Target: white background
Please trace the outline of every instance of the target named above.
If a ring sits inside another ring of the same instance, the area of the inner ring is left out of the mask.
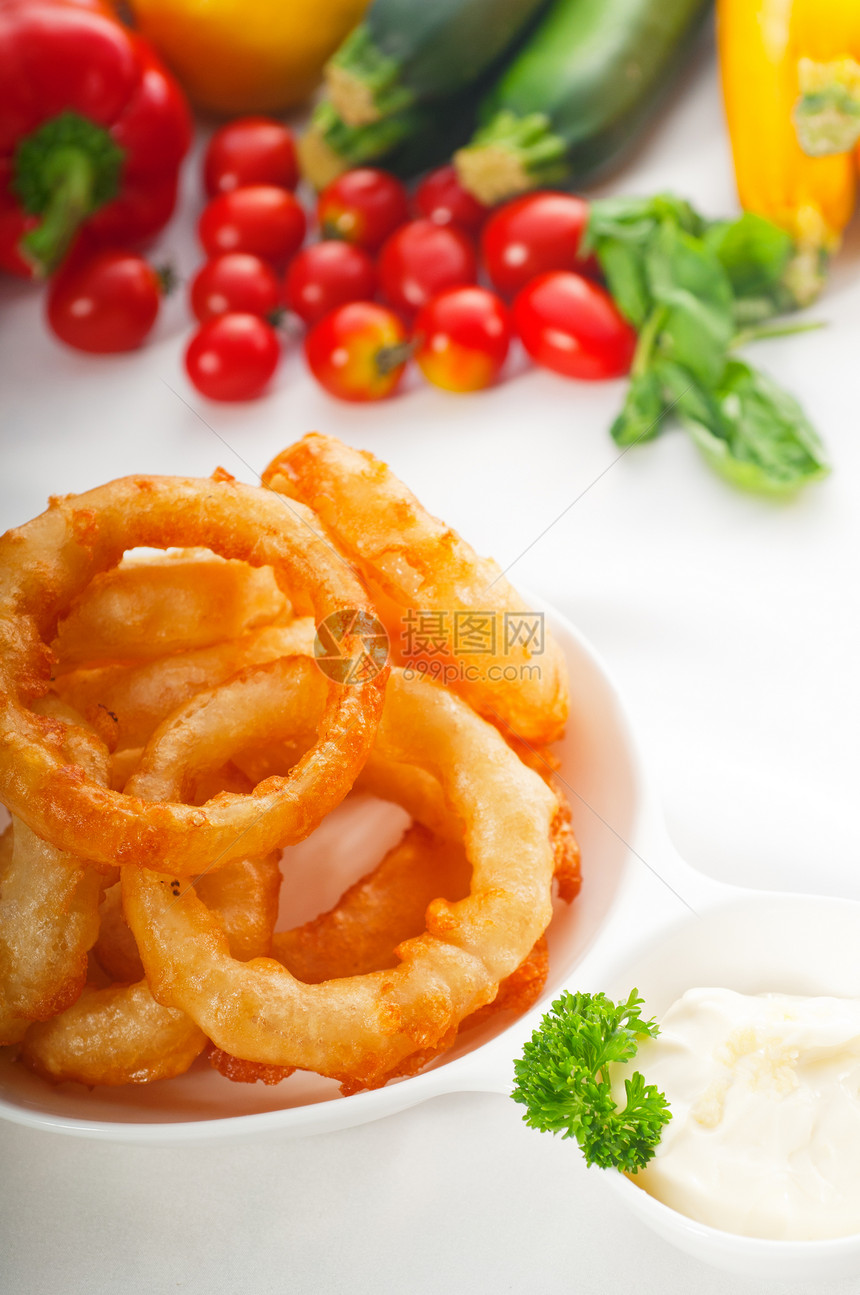
[[[186,383],[179,363],[189,324],[181,295],[166,306],[154,340],[142,353],[101,359],[79,356],[53,342],[42,325],[38,290],[11,282],[0,287],[0,530],[41,512],[48,494],[76,491],[132,471],[208,474],[219,463],[249,481],[281,447],[310,429],[323,430],[378,453],[439,514],[574,621],[602,652],[643,732],[676,844],[694,867],[739,884],[860,896],[860,852],[856,828],[860,699],[858,584],[860,541],[860,236],[855,228],[812,315],[829,323],[821,332],[759,345],[751,357],[801,398],[831,448],[834,475],[788,505],[741,496],[712,475],[680,430],[621,456],[606,433],[624,384],[579,384],[534,371],[517,374],[494,391],[459,398],[413,383],[407,394],[384,405],[356,409],[329,400],[307,377],[295,342],[270,396],[244,408],[206,404]],[[375,1125],[307,1139],[160,1148],[114,1146],[41,1134],[7,1124],[0,1129],[0,1289],[18,1293],[209,1292],[609,1292],[760,1292],[763,1284],[731,1279],[673,1251],[624,1214],[569,1144],[525,1129],[517,1106],[501,1096],[445,1097]],[[608,187],[629,193],[672,187],[715,216],[737,209],[714,69],[706,55],[635,159]],[[187,276],[197,262],[192,225],[201,204],[196,172],[189,168],[185,202],[160,246]]]

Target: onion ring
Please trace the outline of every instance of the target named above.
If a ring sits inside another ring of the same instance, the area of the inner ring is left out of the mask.
[[[293,930],[273,934],[272,954],[296,979],[309,984],[396,967],[395,946],[424,931],[426,907],[436,898],[456,901],[468,895],[471,871],[462,846],[441,841],[420,825],[413,825],[373,870],[349,887],[331,909]]]
[[[50,1019],[30,1027],[24,1039],[21,1057],[30,1068],[53,1082],[75,1081],[83,1084],[116,1086],[174,1077],[183,1074],[209,1043],[206,1035],[185,1012],[164,1006],[154,999],[146,978],[132,984],[115,984],[102,989],[88,984],[73,1005]],[[204,879],[211,884],[205,896],[235,958],[253,958],[267,952],[277,910],[277,893],[280,882],[277,854],[258,860],[238,860]]]
[[[312,654],[315,630],[312,618],[302,618],[283,626],[266,627],[251,634],[206,648],[188,650],[136,665],[111,665],[71,671],[56,678],[53,685],[55,692],[83,715],[102,736],[120,749],[143,746],[159,723],[198,691],[219,685],[243,668],[283,656],[301,653]]]
[[[539,777],[521,763],[499,734],[451,693],[395,670],[389,684],[383,716],[369,763],[382,767],[415,764],[440,782],[453,813],[465,824],[465,844],[473,871],[470,895],[454,904],[438,897],[428,907],[425,933],[399,944],[397,968],[313,985],[302,984],[272,958],[242,964],[233,959],[217,921],[195,893],[172,896],[169,876],[137,868],[123,870],[123,904],[155,997],[161,1002],[187,1011],[219,1048],[239,1058],[271,1065],[299,1067],[365,1086],[380,1084],[413,1054],[444,1045],[463,1018],[495,997],[499,982],[519,966],[549,923],[554,862],[549,830],[557,809],[556,799]],[[210,699],[244,686],[245,700],[259,706],[258,720],[269,721],[278,695],[247,687],[253,674],[273,670],[266,665],[210,694]],[[148,773],[142,767],[131,780],[136,792],[148,791]],[[157,793],[168,779],[168,766],[150,770]],[[247,709],[242,709],[243,727],[252,728]],[[174,767],[174,778],[181,780],[181,761]],[[277,666],[295,668],[300,662],[278,662]],[[206,758],[223,758],[223,747]]]
[[[0,852],[0,1044],[18,1043],[32,1022],[47,1019],[76,1001],[86,982],[88,953],[98,933],[98,910],[102,893],[116,878],[116,870],[101,871],[36,836],[20,819],[14,816],[3,837]],[[63,755],[86,770],[98,785],[108,784],[109,756],[101,741],[81,727],[66,728],[66,723],[80,724],[79,718],[54,699],[47,699],[38,705],[46,720],[63,733]]]
[[[287,591],[301,614],[311,611],[318,621],[334,613],[374,612],[360,582],[317,533],[316,518],[299,504],[288,505],[274,493],[234,482],[132,476],[77,496],[54,499],[46,513],[0,538],[0,798],[17,817],[58,847],[101,862],[163,867],[167,859],[175,875],[190,876],[247,854],[256,856],[305,836],[348,791],[373,739],[383,699],[386,669],[360,684],[345,688],[329,680],[316,743],[286,778],[267,782],[247,795],[222,794],[200,808],[176,803],[153,805],[132,796],[102,788],[64,760],[57,728],[28,709],[27,702],[45,691],[50,663],[44,640],[52,638],[59,618],[94,575],[115,565],[127,547],[181,544],[206,545],[222,555],[274,568],[279,587]]]
[[[460,536],[428,513],[401,481],[379,459],[314,432],[278,455],[263,473],[263,484],[313,508],[343,552],[364,576],[391,639],[394,659],[440,678],[491,722],[530,743],[546,744],[562,736],[569,704],[566,666],[560,647],[547,633],[541,653],[522,642],[508,642],[511,630],[533,614],[493,560],[480,558]],[[433,655],[413,652],[410,627],[417,619],[435,611]],[[478,640],[495,643],[493,650],[458,649],[458,637],[470,613],[484,621]],[[436,676],[433,667],[443,670],[447,664],[451,670]],[[468,677],[462,677],[458,666],[468,666]]]
[[[271,568],[251,566],[241,561],[224,559],[207,550],[190,550],[145,558],[127,558],[114,569],[96,575],[60,622],[54,647],[62,667],[93,661],[146,659],[181,650],[206,647],[243,634],[288,613],[289,603],[277,584]]]

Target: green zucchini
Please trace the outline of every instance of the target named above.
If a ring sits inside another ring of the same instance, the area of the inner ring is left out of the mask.
[[[480,201],[491,203],[535,187],[563,183],[581,183],[612,164],[643,128],[680,67],[710,7],[710,0],[556,0],[480,105],[478,131],[455,159],[461,181]]]
[[[449,98],[470,86],[508,50],[544,6],[547,0],[377,0],[326,66],[326,79],[331,101],[345,124],[358,127],[406,110],[415,105]]]
[[[314,111],[309,127],[299,139],[298,150],[303,176],[319,190],[351,167],[379,165],[404,179],[409,179],[446,161],[455,149],[469,138],[475,123],[479,93],[469,91],[438,105],[416,105],[381,120],[357,127],[348,126],[339,116],[330,100],[322,100]]]

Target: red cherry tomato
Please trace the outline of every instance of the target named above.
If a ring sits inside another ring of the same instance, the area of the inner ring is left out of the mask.
[[[441,226],[430,220],[423,219],[411,222],[393,233],[382,248],[378,264],[380,284],[384,296],[393,307],[409,314],[418,310],[439,293],[450,288],[474,283],[477,277],[477,264],[474,248],[467,236],[453,226]]]
[[[243,187],[264,184],[293,190],[298,183],[299,173],[293,134],[288,127],[270,118],[251,116],[227,122],[214,133],[205,152],[203,167],[206,192],[210,198]]]
[[[306,231],[306,217],[302,208],[291,192],[269,185],[256,185],[238,189],[215,198],[202,213],[198,229],[200,240],[208,256],[213,257],[226,252],[249,252],[277,265],[285,263],[300,247]]]
[[[227,253],[204,264],[190,284],[190,302],[193,313],[200,322],[224,313],[251,313],[267,319],[278,310],[280,303],[280,286],[277,276],[269,264],[248,253]]]
[[[334,308],[352,301],[371,300],[376,293],[376,272],[369,254],[359,247],[336,239],[313,244],[300,251],[290,264],[285,281],[284,303],[307,324],[312,325]]]
[[[581,199],[567,193],[540,192],[523,196],[504,205],[493,214],[482,231],[481,250],[485,268],[494,287],[505,295],[516,293],[538,274],[553,270],[573,270],[592,273],[597,269],[592,259],[579,257],[579,247],[588,219],[588,204]]]
[[[429,173],[417,187],[414,197],[414,204],[417,215],[432,220],[441,225],[453,224],[471,234],[476,234],[489,216],[491,209],[481,203],[461,185],[454,165],[445,165]]]
[[[510,311],[495,294],[479,286],[452,289],[439,295],[422,308],[415,322],[416,361],[427,379],[435,385],[451,391],[463,392],[479,390],[492,384],[500,372],[508,353],[512,330]]]
[[[390,233],[409,219],[408,197],[404,186],[392,174],[373,168],[359,168],[347,172],[337,178],[320,193],[317,211],[323,238],[339,238],[358,245],[372,252],[378,249]]]
[[[257,315],[245,313],[226,313],[206,320],[192,338],[185,354],[185,367],[191,382],[207,398],[220,401],[236,401],[252,399],[260,394],[274,374],[278,362],[280,347],[275,330]]]
[[[550,272],[537,278],[520,292],[513,306],[515,326],[528,353],[538,364],[570,377],[589,379],[613,378],[627,373],[631,364],[637,340],[635,331],[619,312],[612,299],[603,288],[583,276],[570,272]]]
[[[129,351],[140,346],[150,331],[158,315],[162,286],[157,272],[140,255],[118,250],[104,250],[84,257],[74,256],[51,280],[47,301],[47,315],[49,326],[57,337],[68,345],[89,353],[108,353]]]
[[[391,311],[374,303],[354,302],[335,309],[314,326],[305,338],[305,355],[311,371],[319,383],[332,394],[344,400],[364,402],[384,398],[396,388],[402,376],[408,356],[408,342],[402,321]]]

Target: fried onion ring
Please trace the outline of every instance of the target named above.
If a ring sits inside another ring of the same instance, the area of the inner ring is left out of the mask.
[[[108,740],[112,740],[119,748],[142,747],[158,724],[196,693],[224,682],[243,668],[288,655],[312,653],[315,631],[312,618],[300,618],[287,625],[267,627],[236,639],[209,647],[180,652],[140,664],[131,665],[119,664],[74,670],[56,678],[53,685],[56,693],[76,709]]]
[[[396,968],[306,986],[273,959],[236,962],[216,919],[193,891],[173,896],[170,876],[136,868],[123,870],[123,904],[154,994],[161,1003],[186,1010],[220,1049],[242,1059],[285,1067],[294,1066],[366,1086],[381,1083],[414,1054],[443,1046],[463,1018],[495,997],[499,983],[519,966],[549,923],[554,860],[549,835],[557,801],[539,777],[523,765],[496,731],[453,695],[425,681],[406,679],[398,670],[391,676],[383,716],[369,763],[380,767],[416,764],[440,783],[455,815],[461,820],[473,879],[468,897],[453,903],[436,897],[427,910],[425,932],[398,945]],[[245,699],[259,706],[258,721],[268,721],[280,700],[278,691],[246,688],[254,670],[243,681]],[[158,794],[170,776],[168,765],[150,771]],[[148,792],[148,771],[140,769],[132,780],[137,793]],[[173,765],[174,795],[182,781],[182,761]],[[247,709],[242,709],[243,728],[252,728]],[[209,695],[230,694],[236,682]],[[206,757],[224,759],[223,746]]]
[[[46,513],[0,538],[0,799],[33,830],[62,849],[105,863],[169,867],[176,875],[189,876],[249,854],[259,856],[306,835],[349,790],[373,740],[384,694],[385,668],[364,683],[345,688],[329,679],[316,742],[286,778],[267,781],[248,795],[222,794],[200,808],[177,803],[153,805],[131,795],[104,789],[64,759],[58,726],[33,713],[26,703],[46,690],[51,659],[44,642],[53,638],[57,622],[95,574],[116,565],[125,549],[138,546],[203,545],[226,557],[274,568],[276,579],[301,614],[312,613],[318,621],[334,613],[374,613],[369,598],[355,576],[320,535],[313,513],[270,492],[232,482],[131,476],[76,496],[53,499]]]
[[[296,979],[309,984],[396,967],[395,946],[424,931],[427,906],[437,897],[456,902],[468,895],[471,871],[462,846],[441,841],[420,825],[413,825],[374,869],[347,889],[333,908],[293,930],[273,934],[272,954]]]
[[[546,633],[542,651],[532,649],[529,642],[510,641],[513,631],[524,623],[531,611],[494,561],[482,558],[456,533],[430,514],[387,466],[368,453],[351,448],[334,438],[311,433],[277,456],[263,474],[264,485],[314,508],[341,550],[365,577],[390,636],[395,659],[443,680],[492,723],[531,743],[546,744],[562,736],[569,705],[566,665],[559,645]],[[434,637],[431,657],[415,650],[413,631],[427,613],[439,613],[425,633]],[[458,645],[460,636],[469,632],[469,613],[479,646],[491,642],[491,650]],[[462,677],[456,666],[464,664],[470,668]],[[451,668],[443,676],[433,673],[447,665]]]
[[[208,1038],[185,1012],[157,1003],[145,978],[136,983],[112,985],[102,989],[88,984],[72,1006],[27,1031],[21,1054],[27,1066],[53,1082],[74,1081],[88,1085],[116,1086],[174,1077],[185,1072],[207,1045]],[[277,855],[272,854],[260,860],[240,860],[196,882],[236,959],[252,958],[267,954],[276,917],[280,874]]]
[[[112,570],[99,573],[76,599],[59,624],[54,648],[62,667],[94,661],[146,659],[193,648],[203,648],[240,635],[286,614],[289,605],[270,568],[253,566],[244,561],[226,560],[207,550],[189,550],[150,558],[128,557]]]
[[[98,933],[98,909],[103,892],[116,878],[116,870],[102,871],[40,839],[15,815],[0,842],[0,1045],[18,1042],[34,1020],[46,1020],[78,999],[86,981],[88,952]],[[98,785],[108,784],[109,756],[101,741],[81,727],[65,728],[66,723],[80,724],[80,719],[53,698],[37,704],[46,719],[64,733],[63,752],[66,758],[83,767]]]

